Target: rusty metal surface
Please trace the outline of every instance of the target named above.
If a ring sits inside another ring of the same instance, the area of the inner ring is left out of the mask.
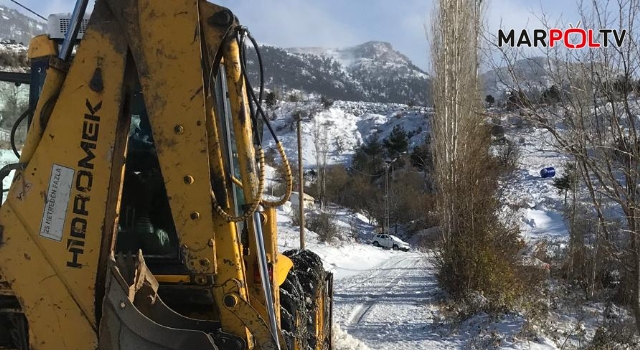
[[[222,288],[225,294],[224,308],[230,311],[245,327],[249,329],[254,336],[258,347],[263,350],[278,350],[278,345],[273,338],[269,327],[265,320],[260,314],[256,308],[252,305],[237,292],[239,290],[237,281],[227,281]]]
[[[134,266],[123,266],[112,259],[109,264],[109,271],[107,279],[107,292],[104,304],[103,317],[100,327],[100,350],[126,350],[130,349],[145,350],[208,350],[217,350],[212,336],[208,334],[207,323],[175,315],[169,316],[163,310],[164,306],[156,293],[157,283],[146,267],[140,253]],[[130,271],[127,275],[136,277],[129,281],[120,273],[121,269]],[[153,316],[163,315],[162,319],[153,319]]]

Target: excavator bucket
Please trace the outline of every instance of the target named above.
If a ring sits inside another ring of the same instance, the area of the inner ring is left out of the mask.
[[[119,256],[117,260],[112,256],[109,262],[106,284],[107,291],[103,305],[103,315],[100,327],[100,350],[122,350],[126,349],[149,350],[158,350],[163,349],[180,350],[197,349],[201,350],[218,349],[214,344],[214,338],[212,334],[220,327],[215,322],[191,319],[178,314],[165,305],[157,293],[159,284],[147,267],[141,252],[134,258]]]

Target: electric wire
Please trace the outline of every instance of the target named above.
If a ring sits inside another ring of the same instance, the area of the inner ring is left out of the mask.
[[[27,7],[23,5],[17,1],[13,0],[10,0],[14,3],[18,5],[35,15],[46,21],[48,19],[39,14]]]

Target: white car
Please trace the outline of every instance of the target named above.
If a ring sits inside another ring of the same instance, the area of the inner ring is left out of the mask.
[[[386,234],[376,234],[372,241],[372,245],[387,248],[392,248],[393,250],[397,250],[410,251],[410,245],[399,238],[395,236]]]

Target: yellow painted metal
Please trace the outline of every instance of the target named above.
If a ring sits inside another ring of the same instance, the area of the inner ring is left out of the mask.
[[[280,324],[280,308],[279,287],[286,279],[288,273],[293,266],[293,261],[286,256],[277,252],[277,214],[275,208],[266,208],[265,211],[260,213],[262,218],[262,226],[268,263],[269,262],[273,267],[273,275],[272,288],[274,299],[276,318],[278,324]],[[265,305],[264,293],[259,282],[251,281],[250,288],[251,304],[264,319],[268,319],[268,314]],[[285,344],[281,329],[277,329],[281,344]],[[272,259],[275,255],[276,259]]]
[[[277,346],[271,335],[270,328],[262,314],[258,309],[262,306],[258,303],[251,304],[243,297],[238,292],[240,286],[238,281],[229,280],[218,290],[222,290],[224,294],[223,308],[228,310],[237,317],[240,322],[244,324],[246,328],[251,329],[257,346],[262,350],[276,350]]]
[[[136,9],[129,8],[128,1],[120,2],[110,0],[114,12],[121,14],[120,22],[126,29],[131,44],[131,49],[137,65],[144,95],[148,97],[146,103],[162,173],[164,178],[176,228],[180,235],[182,251],[192,272],[202,274],[213,273],[216,259],[218,267],[216,279],[220,283],[212,290],[218,305],[223,305],[224,294],[218,285],[230,280],[239,281],[238,295],[248,302],[245,271],[241,258],[241,248],[235,225],[213,215],[211,192],[210,171],[220,164],[210,164],[209,144],[217,142],[207,132],[215,127],[215,117],[211,109],[209,86],[205,86],[205,80],[202,60],[208,61],[214,58],[206,48],[216,53],[220,45],[220,29],[205,24],[210,16],[223,9],[203,1],[187,0],[160,2],[149,0],[140,0]],[[245,155],[240,157],[240,168],[249,168],[255,161],[245,154],[252,154],[250,124],[242,122],[243,127],[236,127],[237,122],[249,115],[245,112],[241,116],[233,101],[241,101],[246,108],[245,90],[240,90],[242,95],[234,96],[234,89],[230,94],[236,142]],[[235,310],[220,307],[220,319],[223,331],[246,338],[251,345],[251,338],[242,319],[251,315],[237,315]],[[235,45],[235,50],[224,57],[227,69],[236,79],[239,72],[238,51]],[[255,190],[255,183],[245,175],[242,180],[248,190]],[[214,254],[208,243],[214,236],[216,250]],[[156,54],[159,40],[163,46],[160,54]],[[193,23],[201,23],[204,29],[197,25],[194,29]],[[143,20],[145,25],[136,25]],[[192,181],[183,181],[188,176]],[[224,53],[229,51],[225,46]]]
[[[280,305],[280,300],[279,296],[280,286],[285,280],[290,270],[293,266],[293,262],[287,257],[282,254],[278,253],[277,244],[277,214],[276,209],[272,207],[268,207],[261,213],[263,217],[263,229],[266,252],[270,259],[273,265],[273,279],[272,283],[274,300],[276,306]],[[279,324],[280,322],[280,308],[276,307],[276,317]],[[270,258],[275,256],[275,259]]]
[[[56,58],[57,52],[57,45],[45,34],[34,37],[30,42],[28,52],[29,59],[44,58],[49,57],[51,62],[50,67],[47,72],[47,77],[39,100],[36,106],[34,115],[39,117],[34,118],[32,124],[29,129],[21,155],[21,161],[26,162],[30,159],[42,135],[40,117],[53,107],[52,103],[55,103],[55,98],[59,93],[63,82],[68,71],[68,64]],[[47,110],[43,111],[44,105],[49,105]]]
[[[104,221],[107,212],[115,210],[115,202],[108,200],[114,189],[110,178],[113,174],[115,138],[121,113],[122,91],[127,44],[119,39],[117,26],[105,26],[102,17],[105,13],[98,2],[83,43],[77,52],[74,64],[65,79],[41,140],[30,139],[31,152],[23,152],[22,160],[30,160],[26,169],[15,177],[7,198],[0,211],[0,225],[4,227],[3,243],[0,247],[0,273],[18,296],[28,321],[31,349],[92,349],[97,347],[96,329],[95,288],[101,275],[98,266],[103,237],[110,235]],[[44,98],[56,95],[58,86],[64,76],[54,72],[48,78],[42,94]],[[102,78],[99,85],[89,83],[96,76]],[[43,99],[37,109],[42,109]]]
[[[229,41],[224,52],[225,67],[227,68],[227,82],[229,89],[229,97],[231,110],[233,117],[233,126],[236,139],[238,158],[237,160],[240,171],[240,179],[243,184],[242,188],[246,204],[254,203],[259,195],[257,192],[258,186],[258,177],[255,159],[256,154],[253,145],[253,135],[249,109],[246,89],[242,75],[239,54],[239,49],[236,41]]]
[[[256,200],[257,176],[255,161],[255,153],[252,146],[252,134],[250,116],[247,98],[246,100],[247,92],[241,72],[241,65],[239,59],[239,49],[236,41],[229,41],[225,43],[227,48],[224,52],[223,58],[225,62],[227,82],[229,93],[229,101],[232,114],[234,116],[232,125],[237,146],[237,161],[240,174],[240,179],[244,185],[242,189],[245,204],[250,205]],[[253,235],[254,229],[253,219],[247,221],[248,228],[249,254],[245,255],[246,272],[248,276],[254,276],[254,262],[256,258],[252,253],[257,249]]]
[[[205,84],[205,93],[209,94],[206,99],[205,110],[207,114],[207,125],[209,133],[209,156],[213,186],[211,191],[215,192],[216,203],[229,212],[238,203],[233,203],[232,196],[232,181],[226,181],[232,170],[223,161],[223,154],[227,154],[231,145],[224,143],[223,138],[225,125],[219,124],[222,111],[218,111],[220,115],[216,115],[213,110],[213,79],[219,68],[211,66],[219,55],[219,50],[227,51],[226,43],[222,43],[221,39],[228,30],[238,23],[230,22],[216,25],[201,25],[202,35],[206,40],[203,46],[203,65],[206,69]],[[226,293],[220,286],[231,281],[238,284],[237,294],[246,301],[250,300],[247,288],[248,280],[247,268],[242,258],[243,249],[236,223],[229,222],[219,215],[213,215],[216,258],[218,269],[213,294],[220,311],[219,317],[224,331],[246,338],[250,349],[254,346],[253,335],[245,328],[245,324],[242,320],[250,315],[238,315],[239,310],[223,307]],[[212,18],[219,13],[226,13],[227,9],[202,1],[199,7],[200,16],[202,23],[210,23],[207,19]],[[232,59],[226,55],[220,59],[226,72],[232,71],[238,68],[230,67],[230,62],[238,62],[238,58]],[[230,113],[235,121],[238,117],[237,110],[232,105]],[[230,98],[233,98],[234,91],[230,91]],[[236,98],[243,98],[247,95],[241,95]],[[236,49],[235,55],[239,54]]]
[[[251,300],[251,306],[263,320],[268,320],[269,318],[267,309],[265,305],[259,299],[253,298]],[[277,330],[276,330],[280,345],[287,344],[283,334],[282,330],[279,326]],[[277,319],[279,325],[280,323],[279,312],[277,312]],[[255,290],[251,289],[252,293]]]
[[[49,39],[48,35],[44,34],[33,37],[29,43],[28,54],[29,59],[51,56],[56,56],[58,52],[56,43]]]
[[[131,50],[137,67],[155,142],[157,152],[176,228],[179,233],[183,252],[189,269],[197,273],[213,273],[212,255],[208,243],[213,235],[213,213],[211,205],[207,138],[205,120],[205,97],[203,91],[203,75],[201,67],[200,36],[196,24],[199,23],[197,0],[156,1],[152,0],[139,0],[136,7],[129,7],[133,1],[108,0],[120,22],[129,36]],[[123,4],[125,13],[117,12]],[[188,175],[192,181],[184,180]]]
[[[50,60],[50,66],[47,71],[47,77],[43,86],[34,114],[20,157],[20,161],[24,163],[29,162],[42,137],[42,133],[41,120],[49,116],[51,111],[55,105],[68,72],[68,64],[52,56]],[[30,49],[34,55],[51,53],[48,49],[50,42],[44,43],[40,40],[32,40],[34,48]],[[36,48],[36,47],[42,45],[46,48]]]
[[[293,261],[288,257],[282,254],[278,253],[276,263],[274,270],[274,281],[276,286],[281,286],[286,279],[287,275],[293,266]]]
[[[319,284],[324,288],[318,288],[315,298],[316,305],[314,319],[315,317],[315,333],[317,341],[316,346],[316,350],[324,350],[325,328],[325,300],[326,292],[323,284]]]
[[[154,276],[159,283],[189,283],[192,281],[190,276],[184,275],[154,275]]]

